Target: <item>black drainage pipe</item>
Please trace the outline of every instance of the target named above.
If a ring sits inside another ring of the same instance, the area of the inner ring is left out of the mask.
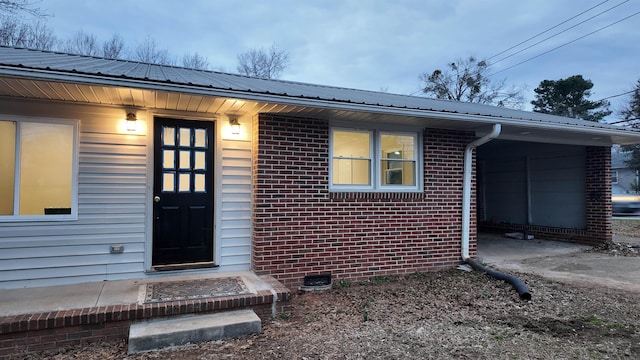
[[[519,295],[521,299],[526,300],[531,300],[531,295],[528,288],[521,279],[515,276],[497,271],[489,268],[481,264],[475,260],[470,258],[465,259],[465,263],[469,264],[473,268],[484,272],[496,279],[505,281],[511,284],[515,288]]]

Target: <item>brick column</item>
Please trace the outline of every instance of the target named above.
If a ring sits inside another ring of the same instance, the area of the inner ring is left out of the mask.
[[[612,227],[611,218],[612,214],[611,193],[611,151],[610,147],[592,147],[586,147],[586,169],[585,173],[586,179],[586,225],[589,238],[585,240],[590,243],[595,244],[612,241]]]

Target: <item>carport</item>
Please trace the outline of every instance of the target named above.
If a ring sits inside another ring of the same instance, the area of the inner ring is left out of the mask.
[[[516,232],[537,237],[585,243],[597,243],[611,240],[611,206],[610,147],[598,146],[507,140],[499,138],[479,147],[477,151],[477,214],[478,232]]]

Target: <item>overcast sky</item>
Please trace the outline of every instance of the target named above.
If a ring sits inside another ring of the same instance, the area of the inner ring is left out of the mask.
[[[197,52],[207,58],[213,70],[236,72],[237,55],[250,49],[268,47],[274,43],[289,52],[291,63],[280,78],[287,80],[403,94],[419,94],[421,73],[441,69],[454,60],[471,56],[493,60],[493,80],[505,79],[508,85],[526,86],[527,110],[532,109],[528,102],[534,98],[533,90],[543,79],[556,80],[578,74],[594,82],[592,101],[630,91],[640,77],[640,14],[612,24],[640,11],[639,0],[547,0],[525,1],[503,0],[266,0],[128,0],[42,0],[41,7],[54,15],[46,21],[59,38],[69,38],[79,30],[94,34],[102,42],[118,32],[131,48],[148,35],[179,60],[186,53]],[[499,53],[593,7],[590,11],[514,49],[495,57]],[[611,99],[614,112],[629,101],[627,96]],[[609,25],[609,27],[555,50],[551,50]],[[541,41],[541,43],[501,61],[505,57]]]

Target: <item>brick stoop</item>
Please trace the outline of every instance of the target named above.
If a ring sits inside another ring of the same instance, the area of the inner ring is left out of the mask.
[[[227,296],[211,298],[154,303],[137,304],[139,303],[56,311],[0,317],[0,359],[7,358],[11,355],[23,355],[34,352],[55,349],[68,346],[100,342],[110,342],[127,339],[131,323],[142,320],[162,317],[166,318],[187,314],[212,313],[242,309],[252,309],[263,321],[289,310],[291,295],[290,291],[276,280],[269,276],[262,276],[262,280],[270,284],[273,290],[262,290],[252,294]]]

